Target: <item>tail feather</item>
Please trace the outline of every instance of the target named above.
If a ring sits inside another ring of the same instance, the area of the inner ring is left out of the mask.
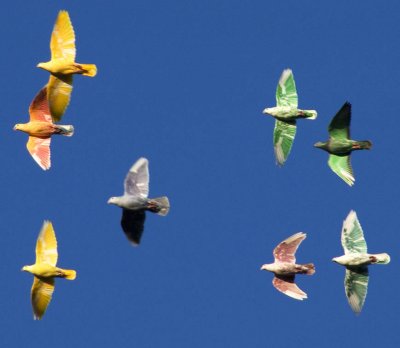
[[[59,132],[60,130],[59,134],[67,136],[72,136],[74,133],[74,127],[71,125],[57,125]]]
[[[170,208],[170,204],[168,198],[165,196],[162,197],[151,199],[149,209],[154,212],[160,215],[165,216],[168,214]]]
[[[81,68],[82,68],[83,72],[82,74],[86,76],[93,77],[97,74],[97,68],[95,64],[80,64]]]
[[[372,255],[376,258],[376,262],[373,263],[382,264],[388,264],[390,261],[390,256],[386,253],[382,253],[380,254],[376,254]]]
[[[368,149],[368,150],[372,148],[372,142],[367,140],[363,141],[359,141],[358,140],[357,145],[359,145],[361,149]]]
[[[307,268],[307,270],[305,274],[308,275],[313,275],[315,272],[315,267],[313,263],[311,263],[303,265]]]
[[[76,271],[74,270],[63,270],[64,276],[64,278],[70,280],[74,280],[76,277]]]

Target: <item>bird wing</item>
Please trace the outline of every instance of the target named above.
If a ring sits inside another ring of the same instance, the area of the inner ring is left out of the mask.
[[[353,185],[355,180],[350,160],[350,155],[344,156],[339,156],[331,154],[329,156],[328,164],[331,169],[350,186],[352,186]]]
[[[59,13],[55,23],[51,37],[50,45],[51,55],[51,59],[65,59],[69,61],[74,61],[76,55],[75,40],[75,36],[73,28],[68,12],[62,9]]]
[[[31,103],[29,108],[30,120],[31,121],[35,121],[48,122],[52,123],[52,120],[50,112],[49,107],[47,96],[47,90],[46,86],[40,90]]]
[[[346,269],[345,281],[344,282],[346,295],[350,306],[355,313],[358,314],[360,313],[364,304],[366,298],[369,278],[368,273],[368,267],[362,267],[354,269]]]
[[[33,158],[39,165],[43,170],[48,170],[51,165],[51,156],[50,149],[51,137],[42,138],[31,136],[30,135],[27,144],[27,148],[29,152]]]
[[[296,121],[286,122],[281,121],[276,119],[275,124],[273,139],[274,145],[274,150],[277,163],[282,166],[285,162],[291,150],[292,145],[296,134]]]
[[[295,255],[297,249],[301,243],[306,237],[306,233],[298,232],[282,242],[274,249],[273,254],[276,262],[280,262],[295,263],[296,260]]]
[[[351,111],[351,105],[349,102],[345,102],[341,108],[336,114],[333,118],[329,125],[328,129],[330,137],[338,139],[350,139],[350,133]]]
[[[52,295],[54,291],[54,278],[39,278],[35,276],[31,290],[31,301],[34,314],[34,319],[40,320],[44,314],[52,298]]]
[[[121,225],[124,232],[129,241],[135,245],[139,245],[144,229],[144,225],[146,214],[144,210],[134,211],[126,209],[123,209],[123,212],[121,221]]]
[[[275,275],[272,282],[274,287],[281,292],[288,296],[298,300],[302,300],[307,298],[307,294],[300,289],[295,283],[295,277],[294,275],[290,276],[287,276]]]
[[[364,237],[362,228],[357,217],[356,212],[351,210],[343,224],[341,236],[341,241],[345,254],[358,253],[367,253],[367,245]]]
[[[56,266],[58,257],[57,246],[57,242],[54,230],[51,222],[46,220],[45,220],[42,227],[37,240],[36,249],[36,264],[46,263],[52,266]]]
[[[298,95],[297,95],[295,83],[292,71],[291,69],[285,69],[282,73],[277,87],[276,94],[276,98],[277,106],[289,106],[294,108],[298,108]]]
[[[124,186],[125,190],[125,194],[143,197],[144,198],[148,198],[149,188],[149,179],[148,160],[144,158],[139,158],[131,168],[128,173],[125,179]]]
[[[61,119],[70,102],[72,90],[73,74],[68,75],[56,77],[54,75],[50,75],[49,81],[47,85],[47,95],[50,112],[53,122],[59,122]]]

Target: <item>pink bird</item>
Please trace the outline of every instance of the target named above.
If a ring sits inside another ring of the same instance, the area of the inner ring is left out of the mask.
[[[295,254],[300,244],[306,237],[305,233],[300,232],[293,235],[282,242],[274,249],[273,253],[275,260],[275,262],[271,264],[266,264],[262,265],[261,270],[266,270],[274,273],[275,277],[273,279],[273,286],[278,290],[286,295],[298,300],[302,300],[307,298],[307,294],[295,285],[295,274],[302,274],[311,275],[315,273],[315,268],[313,263],[305,264],[296,264]]]
[[[49,109],[49,105],[47,97],[47,88],[45,87],[41,89],[32,102],[29,109],[30,121],[24,124],[17,124],[14,126],[14,130],[19,130],[29,134],[29,139],[27,143],[27,149],[33,158],[43,170],[49,169],[51,165],[50,156],[50,148],[51,136],[54,134],[59,134],[72,137],[74,130],[73,126],[69,125],[57,125],[53,123]]]

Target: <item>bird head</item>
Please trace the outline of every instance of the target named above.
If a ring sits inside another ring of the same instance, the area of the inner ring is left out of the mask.
[[[112,197],[106,202],[109,204],[119,205],[117,204],[118,198],[119,197]]]
[[[30,270],[31,266],[23,266],[23,269],[22,267],[21,271],[30,272]]]
[[[261,270],[272,271],[271,267],[270,266],[272,265],[268,264],[263,264],[260,269]]]
[[[263,114],[267,114],[271,115],[272,113],[272,108],[266,108],[263,110]]]
[[[14,131],[19,130],[21,130],[22,126],[21,128],[21,124],[16,124],[13,128]]]
[[[47,71],[49,71],[49,62],[42,62],[38,64],[37,63],[37,67],[43,69]]]
[[[326,143],[320,142],[318,142],[314,144],[314,147],[321,148],[323,148],[325,144]]]

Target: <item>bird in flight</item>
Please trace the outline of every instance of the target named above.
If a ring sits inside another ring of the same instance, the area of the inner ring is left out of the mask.
[[[372,144],[369,140],[359,141],[350,139],[351,106],[350,102],[345,102],[341,109],[336,113],[328,127],[329,139],[327,142],[317,142],[314,146],[329,152],[329,157],[328,164],[332,170],[334,172],[351,187],[353,185],[355,180],[350,160],[351,152],[357,150],[371,149]]]
[[[72,136],[74,132],[74,129],[72,125],[57,125],[53,123],[52,118],[50,114],[46,88],[44,86],[35,97],[29,108],[30,122],[22,124],[17,124],[14,126],[14,130],[18,130],[27,133],[29,137],[27,144],[27,149],[33,158],[43,170],[47,170],[51,167],[50,150],[51,136],[54,134],[59,134],[67,136]]]
[[[70,101],[73,81],[73,74],[80,74],[93,77],[97,74],[97,66],[93,64],[80,64],[75,62],[76,51],[75,44],[75,34],[68,12],[62,9],[58,14],[51,37],[50,45],[51,55],[51,61],[39,63],[37,67],[44,69],[51,73],[49,81],[47,85],[47,94],[52,118],[54,122],[60,121]]]
[[[341,236],[341,241],[345,254],[339,257],[332,258],[332,261],[337,263],[346,267],[346,272],[344,284],[345,290],[349,305],[356,314],[360,314],[366,298],[369,278],[368,269],[368,265],[375,264],[388,264],[390,261],[390,257],[387,253],[375,254],[369,254],[367,251],[367,245],[364,237],[363,232],[355,211],[351,210],[343,224]]]
[[[124,195],[119,197],[111,197],[108,201],[109,204],[117,205],[123,209],[121,223],[122,228],[130,242],[134,245],[139,245],[144,228],[144,224],[146,216],[146,211],[150,211],[158,214],[164,216],[168,214],[170,207],[169,201],[167,197],[152,198],[148,198],[149,188],[149,179],[148,160],[144,158],[139,158],[129,171],[125,179],[124,186]]]
[[[70,280],[74,280],[76,277],[76,270],[67,270],[56,267],[58,257],[56,236],[51,221],[45,221],[37,239],[36,250],[36,260],[35,264],[25,266],[21,269],[34,275],[34,279],[31,291],[31,301],[34,315],[34,319],[41,319],[45,312],[51,300],[55,285],[55,278],[64,278]]]
[[[273,137],[274,150],[277,164],[281,166],[284,164],[290,152],[296,133],[296,120],[302,118],[310,119],[312,120],[317,118],[317,112],[314,110],[304,110],[298,109],[298,97],[293,74],[291,69],[285,69],[282,73],[276,91],[276,106],[271,108],[265,108],[263,111],[264,114],[268,114],[275,118],[275,125]]]
[[[315,273],[315,269],[314,264],[310,263],[306,264],[296,264],[295,254],[302,241],[306,238],[306,233],[298,232],[282,242],[274,249],[273,254],[275,259],[274,263],[261,265],[261,270],[266,270],[274,273],[273,286],[279,291],[290,297],[299,300],[307,299],[307,294],[300,289],[295,283],[295,274],[302,274],[311,275]]]

